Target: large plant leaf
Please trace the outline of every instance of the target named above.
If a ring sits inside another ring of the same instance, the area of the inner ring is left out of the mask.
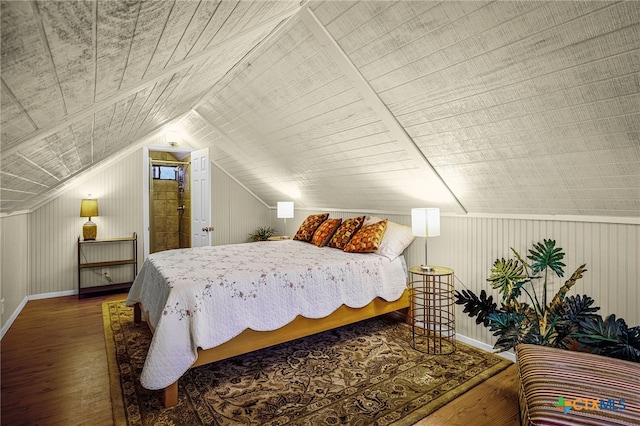
[[[536,274],[548,268],[552,269],[559,277],[563,277],[564,273],[563,269],[566,265],[561,261],[565,255],[561,248],[555,248],[556,242],[557,241],[544,239],[542,243],[539,242],[533,245],[533,248],[529,250],[529,255],[526,257],[532,261],[531,266],[533,274]]]
[[[524,314],[515,312],[495,311],[489,315],[490,330],[494,332],[493,335],[499,337],[494,346],[495,349],[499,349],[501,351],[505,351],[515,347],[519,343],[521,342],[521,335],[526,334],[526,330],[522,331],[527,327],[527,322],[523,321],[526,317]]]
[[[576,296],[571,296],[564,299],[562,303],[552,306],[551,311],[556,315],[567,320],[578,323],[590,316],[597,316],[595,313],[601,308],[592,306],[596,302],[589,295],[578,295]]]
[[[487,280],[494,289],[498,289],[502,296],[503,301],[519,298],[522,286],[528,282],[528,276],[525,275],[523,266],[516,260],[511,259],[507,260],[503,258],[495,261],[491,270],[491,274]]]
[[[497,304],[493,302],[493,296],[487,296],[486,290],[482,290],[479,299],[471,290],[464,290],[460,292],[456,290],[455,295],[456,298],[455,303],[459,305],[464,305],[463,313],[467,313],[472,318],[477,315],[476,324],[482,323],[486,328],[489,324],[488,316],[496,310]]]
[[[591,316],[598,316],[594,313],[601,308],[592,306],[595,302],[592,298],[586,295],[582,295],[566,297],[562,303],[553,305],[550,311],[557,316],[558,320],[555,325],[556,336],[550,342],[550,346],[567,349],[577,347],[576,339],[572,336],[579,331],[579,326],[580,322]]]
[[[611,357],[623,359],[636,362],[640,362],[640,326],[629,329],[628,328],[624,319],[616,319],[615,315],[611,314],[604,321],[601,316],[589,317],[580,322],[580,330],[573,335],[582,343],[588,347],[592,352]]]
[[[561,305],[565,297],[565,296],[572,286],[574,286],[578,279],[580,279],[583,277],[583,273],[587,271],[586,264],[583,264],[574,271],[572,275],[564,284],[559,290],[554,297],[551,302],[550,307],[551,310],[555,310],[556,307]]]

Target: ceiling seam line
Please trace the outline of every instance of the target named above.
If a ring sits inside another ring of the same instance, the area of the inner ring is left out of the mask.
[[[272,31],[255,45],[244,55],[223,75],[219,78],[217,82],[213,84],[211,88],[201,95],[192,107],[194,110],[200,107],[205,103],[207,99],[214,95],[214,91],[218,93],[223,89],[227,87],[227,83],[220,88],[216,88],[217,84],[222,81],[241,64],[241,63],[265,44],[279,35],[282,30],[286,25],[293,14],[283,18],[282,20],[273,27]],[[254,78],[255,81],[262,73]],[[277,63],[285,57],[278,59]]]
[[[17,98],[13,92],[5,81],[1,76],[0,79],[3,88],[8,95],[11,100],[17,105],[21,112],[29,122],[33,126],[35,130],[36,132],[39,128],[28,112],[26,110],[22,104]]]
[[[224,173],[230,178],[244,189],[254,197],[261,203],[266,207],[269,207],[267,203],[263,200],[260,197],[239,181],[222,167],[214,161],[209,160],[214,164]],[[236,144],[232,141],[212,123],[205,117],[196,110],[194,108],[190,111],[202,120],[215,131],[219,133],[224,139],[226,139],[235,145]],[[237,149],[242,151],[242,149],[236,145]]]
[[[199,117],[208,125],[217,132],[220,137],[235,151],[239,151],[240,154],[246,157],[250,157],[250,155],[222,130],[215,125],[203,115],[193,108],[192,112]],[[279,191],[287,195],[292,199],[296,199],[298,203],[304,205],[300,199],[289,195],[285,189],[287,187],[280,181],[282,180],[273,177],[273,173],[270,173],[266,178],[271,183],[277,186]],[[268,207],[268,204],[250,190],[243,184],[236,180],[236,178],[229,174],[231,178],[253,195],[266,206]],[[219,167],[226,173],[226,171],[216,163],[211,161]],[[264,178],[259,180],[264,181]]]
[[[63,116],[67,116],[68,114],[64,93],[62,91],[60,80],[50,47],[48,39],[40,13],[36,0],[31,3],[32,12],[39,18],[36,20],[38,29],[39,35],[45,48],[46,55],[49,60],[48,62],[52,69],[55,80],[57,90],[59,93],[63,111]]]
[[[481,30],[467,37],[438,48],[425,55],[406,62],[402,66],[409,65],[450,48],[478,37],[484,34],[495,30],[502,25],[509,23],[526,15],[544,7],[542,3],[541,5],[512,16],[508,19],[490,27]],[[438,32],[445,27],[453,24],[488,7],[490,5],[496,3],[489,3],[481,7],[466,13],[447,23],[435,27],[429,32],[419,37],[404,42],[399,45],[399,49],[403,49],[419,40],[422,37],[426,37]],[[373,80],[398,70],[400,68],[393,68],[373,78]],[[356,49],[348,53],[352,54],[369,45],[370,43],[364,45]],[[380,58],[384,58],[394,53],[394,51],[390,51],[380,56]],[[364,68],[371,65],[374,62],[368,62],[361,65]],[[501,46],[487,52],[490,52],[502,47]],[[425,15],[427,10],[419,15]],[[409,21],[402,24],[406,25]]]
[[[509,42],[503,45],[487,50],[465,59],[465,62],[473,60],[523,43],[523,41],[546,33],[558,28],[577,19],[580,19],[613,6],[609,5],[592,11],[585,15],[581,15],[577,18],[571,18],[558,25],[552,26],[529,34],[524,38]],[[598,38],[614,33],[625,28],[625,26],[614,30],[601,33],[596,36]],[[510,22],[519,17],[517,16],[496,26],[478,33],[478,35],[494,29],[507,22]],[[463,62],[457,62],[447,66],[435,72],[441,72],[453,67],[458,66]],[[398,69],[393,69],[375,78],[372,78],[373,81]],[[432,55],[428,55],[409,62],[410,64],[429,57]],[[432,53],[436,53],[453,46],[459,43],[457,42]],[[421,78],[420,76],[411,80],[408,80],[402,84],[410,83]],[[543,5],[531,10],[534,11],[543,7]],[[522,15],[532,12],[530,10]],[[554,51],[550,51],[549,54],[556,52]],[[387,89],[384,91],[391,90],[392,89]],[[467,39],[473,38],[472,36]]]
[[[464,113],[448,115],[437,118],[438,119],[457,117],[465,114],[478,112],[485,109],[505,107],[519,102],[528,101],[530,102],[542,98],[561,93],[584,88],[593,85],[636,76],[639,71],[633,71],[628,73],[618,75],[612,78],[612,77],[603,78],[583,83],[546,92],[542,94],[537,94],[523,97],[520,99],[506,102],[496,103],[488,107],[469,110]],[[398,114],[398,117],[401,117],[422,112],[431,108],[433,108],[453,103],[451,102],[443,102],[426,108],[422,108],[415,110]],[[455,102],[462,101],[466,99],[473,98],[492,92],[494,90],[488,90],[484,92],[477,92],[476,94],[465,97],[457,98],[453,101]],[[521,82],[525,82],[525,80],[521,80]],[[614,98],[606,98],[610,99]]]
[[[28,182],[45,188],[49,188],[48,186],[39,182],[17,175],[13,173],[2,170],[0,173],[1,174],[7,175],[13,177],[13,178]],[[20,190],[16,189],[6,188],[3,187],[2,190],[4,191],[21,192],[33,194],[39,194],[28,191]]]
[[[185,25],[181,35],[179,39],[172,50],[170,55],[168,55],[167,59],[161,69],[166,69],[169,64],[173,58],[178,48],[182,42],[184,38],[188,28],[190,27],[192,22],[198,11],[198,10],[202,4],[203,0],[200,0],[198,4],[189,18],[189,22]],[[184,56],[183,59],[184,61]]]
[[[185,54],[183,59],[188,57],[191,53],[194,48],[198,43],[209,25],[216,14],[222,2],[221,1],[216,4],[216,6],[211,15],[204,26],[191,46]],[[213,40],[224,24],[224,23],[218,29],[211,40]],[[208,43],[207,44],[203,50],[207,49]],[[224,21],[226,22],[227,17]],[[235,10],[235,6],[234,8],[233,10]],[[237,3],[236,6],[237,8]]]
[[[179,73],[174,74],[165,87],[162,92],[156,99],[145,116],[145,117],[140,123],[138,130],[142,129],[142,126],[149,117],[149,116],[154,109],[158,105],[158,101],[162,98],[171,84],[175,82],[175,86],[167,93],[167,98],[161,102],[160,106],[162,106],[166,100],[170,98],[174,91],[175,91],[182,81],[186,77],[193,66],[193,64],[187,71],[184,75],[180,76],[179,77]],[[132,139],[136,140],[136,135],[139,135],[137,130],[133,135]],[[165,121],[170,123],[173,119]],[[138,137],[139,140],[144,135]]]
[[[98,58],[98,0],[93,3],[93,24],[92,33],[93,41],[92,39],[93,55],[93,83],[92,104],[95,105],[96,101],[97,86],[98,74],[98,64],[97,66]],[[93,149],[92,151],[92,159],[93,157]]]
[[[117,91],[121,90],[122,85],[127,70],[132,49],[134,43],[139,20],[142,6],[142,2],[138,2],[138,10],[137,12],[133,30],[129,44],[126,57],[124,61],[124,65],[118,86]]]
[[[157,51],[161,40],[164,35],[170,18],[176,4],[176,0],[174,1],[169,10],[167,15],[163,26],[158,37],[155,45],[153,51],[150,56],[146,66],[140,77],[140,80],[143,80],[147,73],[155,55]]]
[[[59,178],[54,175],[44,168],[40,166],[25,156],[21,154],[18,154],[18,156],[35,167],[36,168],[49,175],[57,181],[59,182],[63,180]]]
[[[313,12],[308,8],[303,8],[299,13],[302,20],[313,34],[318,38],[318,42],[326,47],[330,56],[353,83],[355,88],[361,95],[365,104],[374,112],[378,112],[383,123],[388,126],[392,135],[397,135],[400,145],[409,148],[408,154],[414,153],[417,158],[421,159],[423,164],[438,179],[461,210],[466,214],[468,211],[426,157],[415,142],[408,134],[393,115],[387,106],[364,78],[357,68]],[[424,170],[423,166],[418,168]]]
[[[272,24],[271,20],[263,24],[234,36],[220,44],[214,45],[211,49],[200,52],[193,57],[185,60],[178,64],[167,69],[152,77],[146,82],[130,88],[111,97],[105,98],[76,113],[69,114],[57,122],[47,129],[42,128],[34,134],[21,140],[16,141],[17,145],[8,149],[4,155],[10,155],[19,150],[21,146],[31,144],[55,133],[68,126],[70,122],[74,122],[88,117],[106,107],[110,106],[114,103],[125,99],[137,92],[145,89],[170,76],[199,62],[208,60],[210,55],[216,50],[221,48],[225,45],[247,35],[247,34],[260,31]],[[289,16],[293,15],[292,11]]]
[[[153,86],[154,87],[144,89],[139,92],[150,89],[149,93],[145,97],[144,101],[138,110],[134,119],[125,136],[126,139],[128,140],[130,136],[134,124],[137,123],[141,112],[143,111],[147,104],[151,96],[154,91],[158,86],[158,82],[155,82]],[[137,98],[137,93],[140,93],[138,92],[137,91],[136,96]],[[95,118],[95,113],[94,116]]]

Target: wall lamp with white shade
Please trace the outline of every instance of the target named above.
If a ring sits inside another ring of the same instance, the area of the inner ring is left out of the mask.
[[[277,202],[277,218],[284,218],[284,233],[286,236],[286,218],[294,218],[294,202],[290,201],[283,202]]]
[[[425,237],[425,264],[421,266],[423,270],[430,271],[434,268],[428,266],[427,252],[427,238],[440,236],[440,212],[439,208],[414,208],[411,210],[412,224],[412,232],[415,237]]]

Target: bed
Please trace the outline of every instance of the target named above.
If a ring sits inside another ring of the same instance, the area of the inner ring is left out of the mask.
[[[141,375],[141,385],[150,390],[163,389],[164,406],[176,405],[178,397],[178,380],[188,369],[397,310],[408,314],[409,301],[404,256],[393,259],[374,253],[351,253],[294,240],[283,240],[174,250],[152,254],[145,261],[128,295],[127,305],[135,307],[135,321],[146,321],[154,333]]]

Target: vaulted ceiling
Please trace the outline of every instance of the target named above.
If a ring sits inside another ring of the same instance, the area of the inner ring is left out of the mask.
[[[411,207],[438,206],[446,212],[640,217],[640,2],[428,1],[148,1],[2,1],[0,212],[29,210],[70,180],[167,128],[181,130],[185,147],[209,147],[211,160],[269,205],[292,198],[300,207],[406,211]]]

